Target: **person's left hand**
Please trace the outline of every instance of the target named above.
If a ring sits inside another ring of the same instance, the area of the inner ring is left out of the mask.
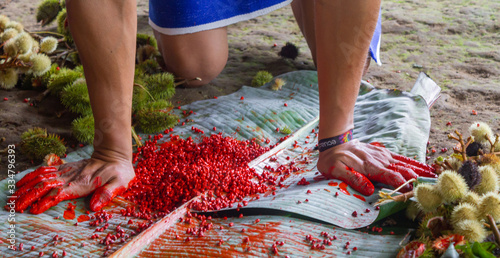
[[[370,195],[374,193],[374,187],[371,181],[379,182],[397,188],[407,181],[418,176],[435,177],[434,170],[431,166],[416,161],[401,155],[393,153],[377,144],[370,144],[362,143],[356,140],[352,140],[324,151],[320,153],[317,165],[318,170],[325,176],[329,178],[342,180],[354,189],[364,195]],[[408,184],[400,190],[403,192],[411,190],[412,186]]]

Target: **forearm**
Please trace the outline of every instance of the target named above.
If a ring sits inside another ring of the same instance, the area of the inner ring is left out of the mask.
[[[126,0],[66,0],[69,25],[83,65],[95,122],[94,154],[98,156],[100,152],[106,152],[119,157],[130,160],[132,152],[131,135],[131,109],[134,73],[135,50],[137,26],[136,1]]]
[[[354,106],[358,93],[364,64],[377,19],[381,0],[355,0],[351,1],[331,0],[316,0],[315,7],[316,52],[320,102],[320,139],[332,137],[341,134],[354,127],[353,115],[354,111]]]

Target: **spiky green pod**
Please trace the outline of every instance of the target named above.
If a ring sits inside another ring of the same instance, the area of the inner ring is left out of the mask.
[[[160,56],[160,54],[158,50],[154,47],[149,45],[143,45],[145,46],[140,46],[136,51],[136,59],[139,64],[147,60],[153,59],[157,56]]]
[[[59,156],[65,155],[66,148],[62,140],[57,135],[51,134],[47,134],[46,130],[41,128],[34,128],[29,130],[22,134],[21,151],[30,159],[39,161],[43,159],[47,154],[53,153]]]
[[[15,37],[20,33],[15,29],[13,28],[8,28],[2,33],[0,38],[1,42],[6,42],[6,41]]]
[[[476,193],[472,191],[468,191],[466,195],[460,200],[460,203],[466,203],[470,204],[476,207],[480,200],[480,196]]]
[[[35,88],[40,87],[47,87],[48,84],[51,76],[59,72],[59,70],[57,70],[58,64],[52,64],[50,69],[46,73],[41,76],[35,76],[32,74],[24,74],[24,77],[21,85],[21,89],[25,89],[26,90]]]
[[[456,206],[455,206],[451,214],[450,219],[451,223],[454,227],[460,222],[466,220],[477,220],[476,208],[474,205],[467,203],[462,203]]]
[[[64,36],[65,41],[69,42],[73,42],[72,36],[68,27],[67,18],[67,12],[65,8],[63,8],[59,13],[57,16],[57,31]]]
[[[14,39],[11,39],[4,43],[3,50],[4,52],[7,56],[12,57],[16,56],[18,52],[18,48],[16,43]]]
[[[89,144],[92,144],[94,139],[94,119],[92,115],[88,115],[88,116],[81,117],[76,119],[72,122],[72,130],[73,134],[78,141]]]
[[[489,164],[496,173],[499,178],[500,178],[500,163],[491,163]]]
[[[3,32],[5,29],[8,22],[10,22],[10,20],[7,16],[3,15],[0,15],[0,32]]]
[[[160,66],[156,60],[152,59],[148,59],[143,62],[137,65],[136,70],[136,76],[142,76],[142,77],[146,74],[156,74],[161,72],[162,70]]]
[[[454,228],[454,232],[457,234],[464,236],[468,241],[475,242],[475,241],[480,242],[484,241],[487,235],[487,233],[482,224],[482,223],[476,220],[465,220],[456,224]]]
[[[461,199],[466,195],[468,190],[469,190],[464,178],[460,175],[454,171],[450,170],[446,170],[440,174],[436,186],[444,201],[449,203],[457,201]]]
[[[43,38],[40,43],[40,50],[41,52],[50,54],[51,53],[57,49],[58,41],[56,38],[49,36],[44,38]]]
[[[143,109],[149,102],[154,101],[153,97],[149,94],[147,90],[143,88],[138,86],[134,86],[133,93],[132,105],[132,109],[135,113],[136,112]]]
[[[175,93],[174,76],[170,73],[163,73],[155,74],[145,77],[144,80],[145,85],[144,85],[151,95],[157,100],[163,99],[166,100],[170,99]]]
[[[493,136],[493,132],[489,125],[483,122],[474,122],[469,128],[469,130],[470,134],[474,137],[474,141],[475,141],[479,143],[484,145],[482,146],[490,146],[489,142],[486,138],[487,135],[490,139],[494,139]]]
[[[42,26],[48,25],[49,24],[56,19],[56,18],[58,14],[62,9],[61,5],[59,1],[60,0],[44,0],[43,2],[39,4],[36,15],[36,18],[37,22],[42,22]]]
[[[495,221],[498,222],[500,221],[500,195],[497,193],[489,192],[481,197],[480,201],[478,205],[478,218],[481,219],[485,219],[488,214],[492,216]]]
[[[24,31],[24,27],[21,23],[14,21],[10,21],[6,23],[5,28],[5,29],[9,28],[13,28],[17,30],[20,33]]]
[[[30,58],[31,63],[32,61],[32,65],[29,71],[30,72],[34,75],[36,76],[40,76],[46,73],[50,69],[51,65],[51,61],[49,57],[47,55],[43,54],[33,54]]]
[[[84,70],[83,65],[80,65],[76,66],[73,70],[82,74],[82,75],[84,74]]]
[[[20,54],[25,54],[31,51],[33,44],[33,38],[28,33],[24,32],[23,32],[21,33],[20,33],[13,39],[15,42],[17,46],[18,52]]]
[[[414,193],[414,195],[417,200],[419,206],[423,211],[428,212],[434,211],[438,207],[443,203],[443,199],[439,192],[436,188],[435,186],[428,184],[420,184],[415,188]]]
[[[70,85],[79,78],[80,78],[84,75],[82,73],[75,70],[73,70],[65,68],[61,68],[59,72],[54,74],[50,77],[49,83],[47,84],[47,88],[54,94],[61,94],[62,90],[68,85]]]
[[[21,136],[21,140],[25,141],[32,138],[42,136],[47,136],[47,130],[39,127],[34,127],[36,128],[29,129],[22,134]]]
[[[138,33],[137,35],[136,42],[136,48],[138,48],[141,46],[146,45],[150,45],[156,48],[157,50],[157,43],[156,39],[152,36],[146,34],[142,34]]]
[[[481,175],[481,182],[477,185],[475,186],[473,190],[479,194],[485,194],[489,192],[498,192],[499,188],[499,179],[493,167],[489,165],[484,165],[486,166],[480,166],[479,168],[479,172]]]
[[[11,68],[1,71],[0,72],[0,84],[1,88],[6,89],[10,89],[14,87],[17,84],[18,80],[18,74],[15,69]]]
[[[60,66],[56,63],[53,63],[50,68],[46,73],[39,77],[39,78],[41,81],[41,85],[47,87],[49,83],[50,79],[53,75],[58,74],[60,71],[61,70],[57,68]]]
[[[273,75],[267,71],[258,71],[256,75],[253,78],[251,84],[251,86],[256,87],[260,87],[267,83],[271,82],[273,78]]]
[[[176,125],[178,121],[178,117],[175,115],[167,112],[161,111],[143,111],[136,114],[136,118],[142,132],[147,134],[151,134],[160,132],[172,127]]]
[[[142,110],[143,111],[148,111],[146,112],[155,111],[159,111],[168,109],[171,105],[170,102],[169,102],[165,100],[158,100],[150,102],[149,102],[145,104]]]
[[[61,93],[61,101],[64,106],[72,112],[83,115],[83,116],[88,115],[92,113],[89,96],[86,83],[84,79],[76,81],[72,84],[65,87]]]

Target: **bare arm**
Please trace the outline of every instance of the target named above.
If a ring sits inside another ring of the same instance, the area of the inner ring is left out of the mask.
[[[358,94],[363,68],[371,39],[376,25],[381,0],[354,0],[350,1],[334,0],[316,0],[314,9],[315,46],[318,75],[320,106],[320,123],[319,140],[341,135],[354,127],[354,106]],[[433,175],[432,168],[393,153],[383,148],[353,140],[325,150],[320,153],[317,169],[327,176],[345,181],[356,190],[366,195],[371,195],[374,191],[374,187],[370,180],[397,187],[401,185],[407,180],[417,177],[419,173],[426,176]],[[406,191],[412,188],[408,186],[401,190]]]

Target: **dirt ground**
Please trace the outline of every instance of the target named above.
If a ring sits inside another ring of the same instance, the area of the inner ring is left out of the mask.
[[[364,79],[379,88],[394,88],[410,91],[420,71],[426,72],[442,89],[442,96],[431,110],[432,122],[430,142],[439,152],[430,157],[436,157],[442,148],[447,147],[450,155],[453,144],[446,135],[456,129],[464,133],[473,121],[486,121],[496,132],[500,133],[500,18],[500,2],[483,0],[443,0],[439,1],[387,0],[382,2],[382,32],[381,57],[383,65],[379,67],[373,63]],[[297,70],[314,69],[309,50],[295,22],[290,6],[255,19],[228,26],[229,58],[226,67],[220,76],[202,88],[191,89],[177,88],[174,103],[179,106],[194,101],[228,94],[238,90],[243,85],[249,85],[256,71],[267,70],[276,75]],[[0,138],[5,136],[5,141],[0,144],[0,149],[4,149],[9,144],[19,144],[21,133],[35,126],[47,128],[49,132],[61,135],[67,143],[69,153],[79,147],[78,143],[71,135],[70,125],[75,115],[67,113],[55,97],[50,96],[36,107],[29,106],[23,99],[36,97],[40,91],[14,90],[0,90]],[[38,1],[18,0],[2,0],[0,4],[0,13],[24,24],[28,31],[51,30],[54,26],[42,29],[34,20]],[[138,0],[138,32],[152,34],[152,30],[147,23],[148,3],[144,0]],[[287,42],[292,42],[300,48],[299,58],[292,60],[286,60],[278,56],[279,49]],[[16,158],[17,169],[21,171],[34,165],[19,152]],[[5,156],[1,156],[0,179],[6,176]],[[472,110],[477,111],[477,115],[472,115]],[[5,96],[9,101],[2,101]]]

